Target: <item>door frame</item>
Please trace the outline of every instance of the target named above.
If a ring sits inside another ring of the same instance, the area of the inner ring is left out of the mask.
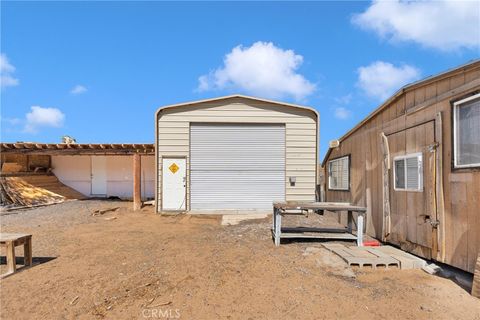
[[[189,170],[187,170],[188,165],[187,156],[174,156],[162,155],[161,157],[160,155],[161,162],[162,172],[160,188],[161,202],[159,208],[161,213],[164,212],[184,212],[189,211],[189,201],[187,201],[187,187],[189,182],[189,178],[188,176]],[[185,209],[183,210],[164,210],[163,207],[164,194],[163,193],[164,178],[163,173],[164,175],[163,168],[163,159],[166,159],[164,158],[171,159],[185,159],[185,195],[184,193],[185,199]]]
[[[444,204],[443,189],[443,174],[441,166],[442,150],[442,140],[441,133],[442,129],[441,116],[440,112],[433,117],[418,123],[406,123],[399,127],[386,126],[384,133],[388,140],[391,136],[414,128],[432,123],[433,127],[433,143],[425,145],[422,151],[416,152],[408,155],[422,154],[423,170],[427,167],[427,161],[428,157],[424,157],[424,153],[435,152],[432,164],[435,168],[436,179],[434,185],[432,185],[433,197],[431,204],[435,218],[439,223],[436,227],[432,226],[432,236],[431,234],[432,243],[431,248],[426,247],[418,243],[409,242],[414,245],[429,249],[432,259],[440,261],[444,260],[442,256],[446,250],[441,246],[444,241],[444,232],[441,228],[445,228],[443,209]],[[389,187],[389,192],[393,192],[389,196],[391,202],[395,193],[399,191],[394,189],[394,159],[401,156],[392,157],[389,149],[390,172],[392,183]],[[423,180],[424,180],[422,193],[428,192],[425,188],[425,170]],[[407,249],[407,251],[422,255],[414,249]],[[406,190],[410,192],[420,192],[413,190]],[[386,241],[396,244],[396,242],[392,242],[386,239]],[[439,168],[440,161],[440,170]]]
[[[445,114],[445,111],[438,111],[421,122],[414,124],[406,118],[404,122],[398,122],[397,119],[392,120],[386,123],[383,131],[386,137],[399,132],[404,131],[412,127],[430,122],[434,122],[434,134],[436,145],[435,152],[436,182],[435,188],[436,204],[436,216],[439,223],[436,233],[436,250],[432,249],[432,259],[442,262],[446,262],[446,229],[445,206],[444,168],[445,156],[443,146],[449,141],[444,141],[443,136],[443,126]],[[405,113],[402,117],[411,116],[416,112],[423,112],[424,109],[420,109]],[[451,140],[453,136],[448,136],[447,138]]]

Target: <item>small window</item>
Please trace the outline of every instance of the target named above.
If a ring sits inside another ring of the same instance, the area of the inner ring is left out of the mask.
[[[475,95],[454,103],[454,166],[457,168],[461,168],[476,167],[480,166],[480,94]]]
[[[349,158],[350,157],[346,156],[341,158],[335,159],[328,162],[329,185],[329,189],[334,190],[349,190]]]
[[[422,153],[417,153],[404,156],[394,157],[394,190],[413,191],[423,191],[423,176]]]

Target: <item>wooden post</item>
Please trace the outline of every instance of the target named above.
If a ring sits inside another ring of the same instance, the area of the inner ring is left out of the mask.
[[[133,157],[133,210],[136,211],[141,209],[141,159],[140,154],[136,153],[135,153]]]

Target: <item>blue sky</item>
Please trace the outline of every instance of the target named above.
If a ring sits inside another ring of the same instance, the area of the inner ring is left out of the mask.
[[[329,140],[338,138],[362,119],[402,85],[464,63],[480,56],[480,4],[476,2],[428,2],[416,3],[394,2],[283,2],[279,3],[229,2],[189,3],[137,2],[1,2],[1,141],[60,142],[61,136],[67,133],[81,143],[152,143],[154,139],[154,112],[159,106],[235,93],[241,93],[306,105],[316,108],[321,114],[320,156],[325,154]]]

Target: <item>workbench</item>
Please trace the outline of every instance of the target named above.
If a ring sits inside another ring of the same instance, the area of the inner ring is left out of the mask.
[[[356,241],[358,246],[363,246],[363,231],[366,212],[367,208],[353,205],[346,203],[318,202],[273,202],[273,222],[272,233],[275,245],[279,247],[281,239],[288,238],[326,239],[335,240],[352,240]],[[318,228],[306,227],[282,228],[282,217],[289,215],[305,215],[309,213],[318,214],[323,214],[324,211],[343,213],[347,213],[347,226],[343,228],[342,227],[334,228]],[[357,212],[356,235],[353,234],[354,212]]]
[[[0,246],[6,247],[7,273],[1,276],[5,276],[14,273],[16,270],[16,262],[15,247],[22,245],[24,246],[24,266],[32,266],[32,235],[28,234],[8,233],[0,233]]]

